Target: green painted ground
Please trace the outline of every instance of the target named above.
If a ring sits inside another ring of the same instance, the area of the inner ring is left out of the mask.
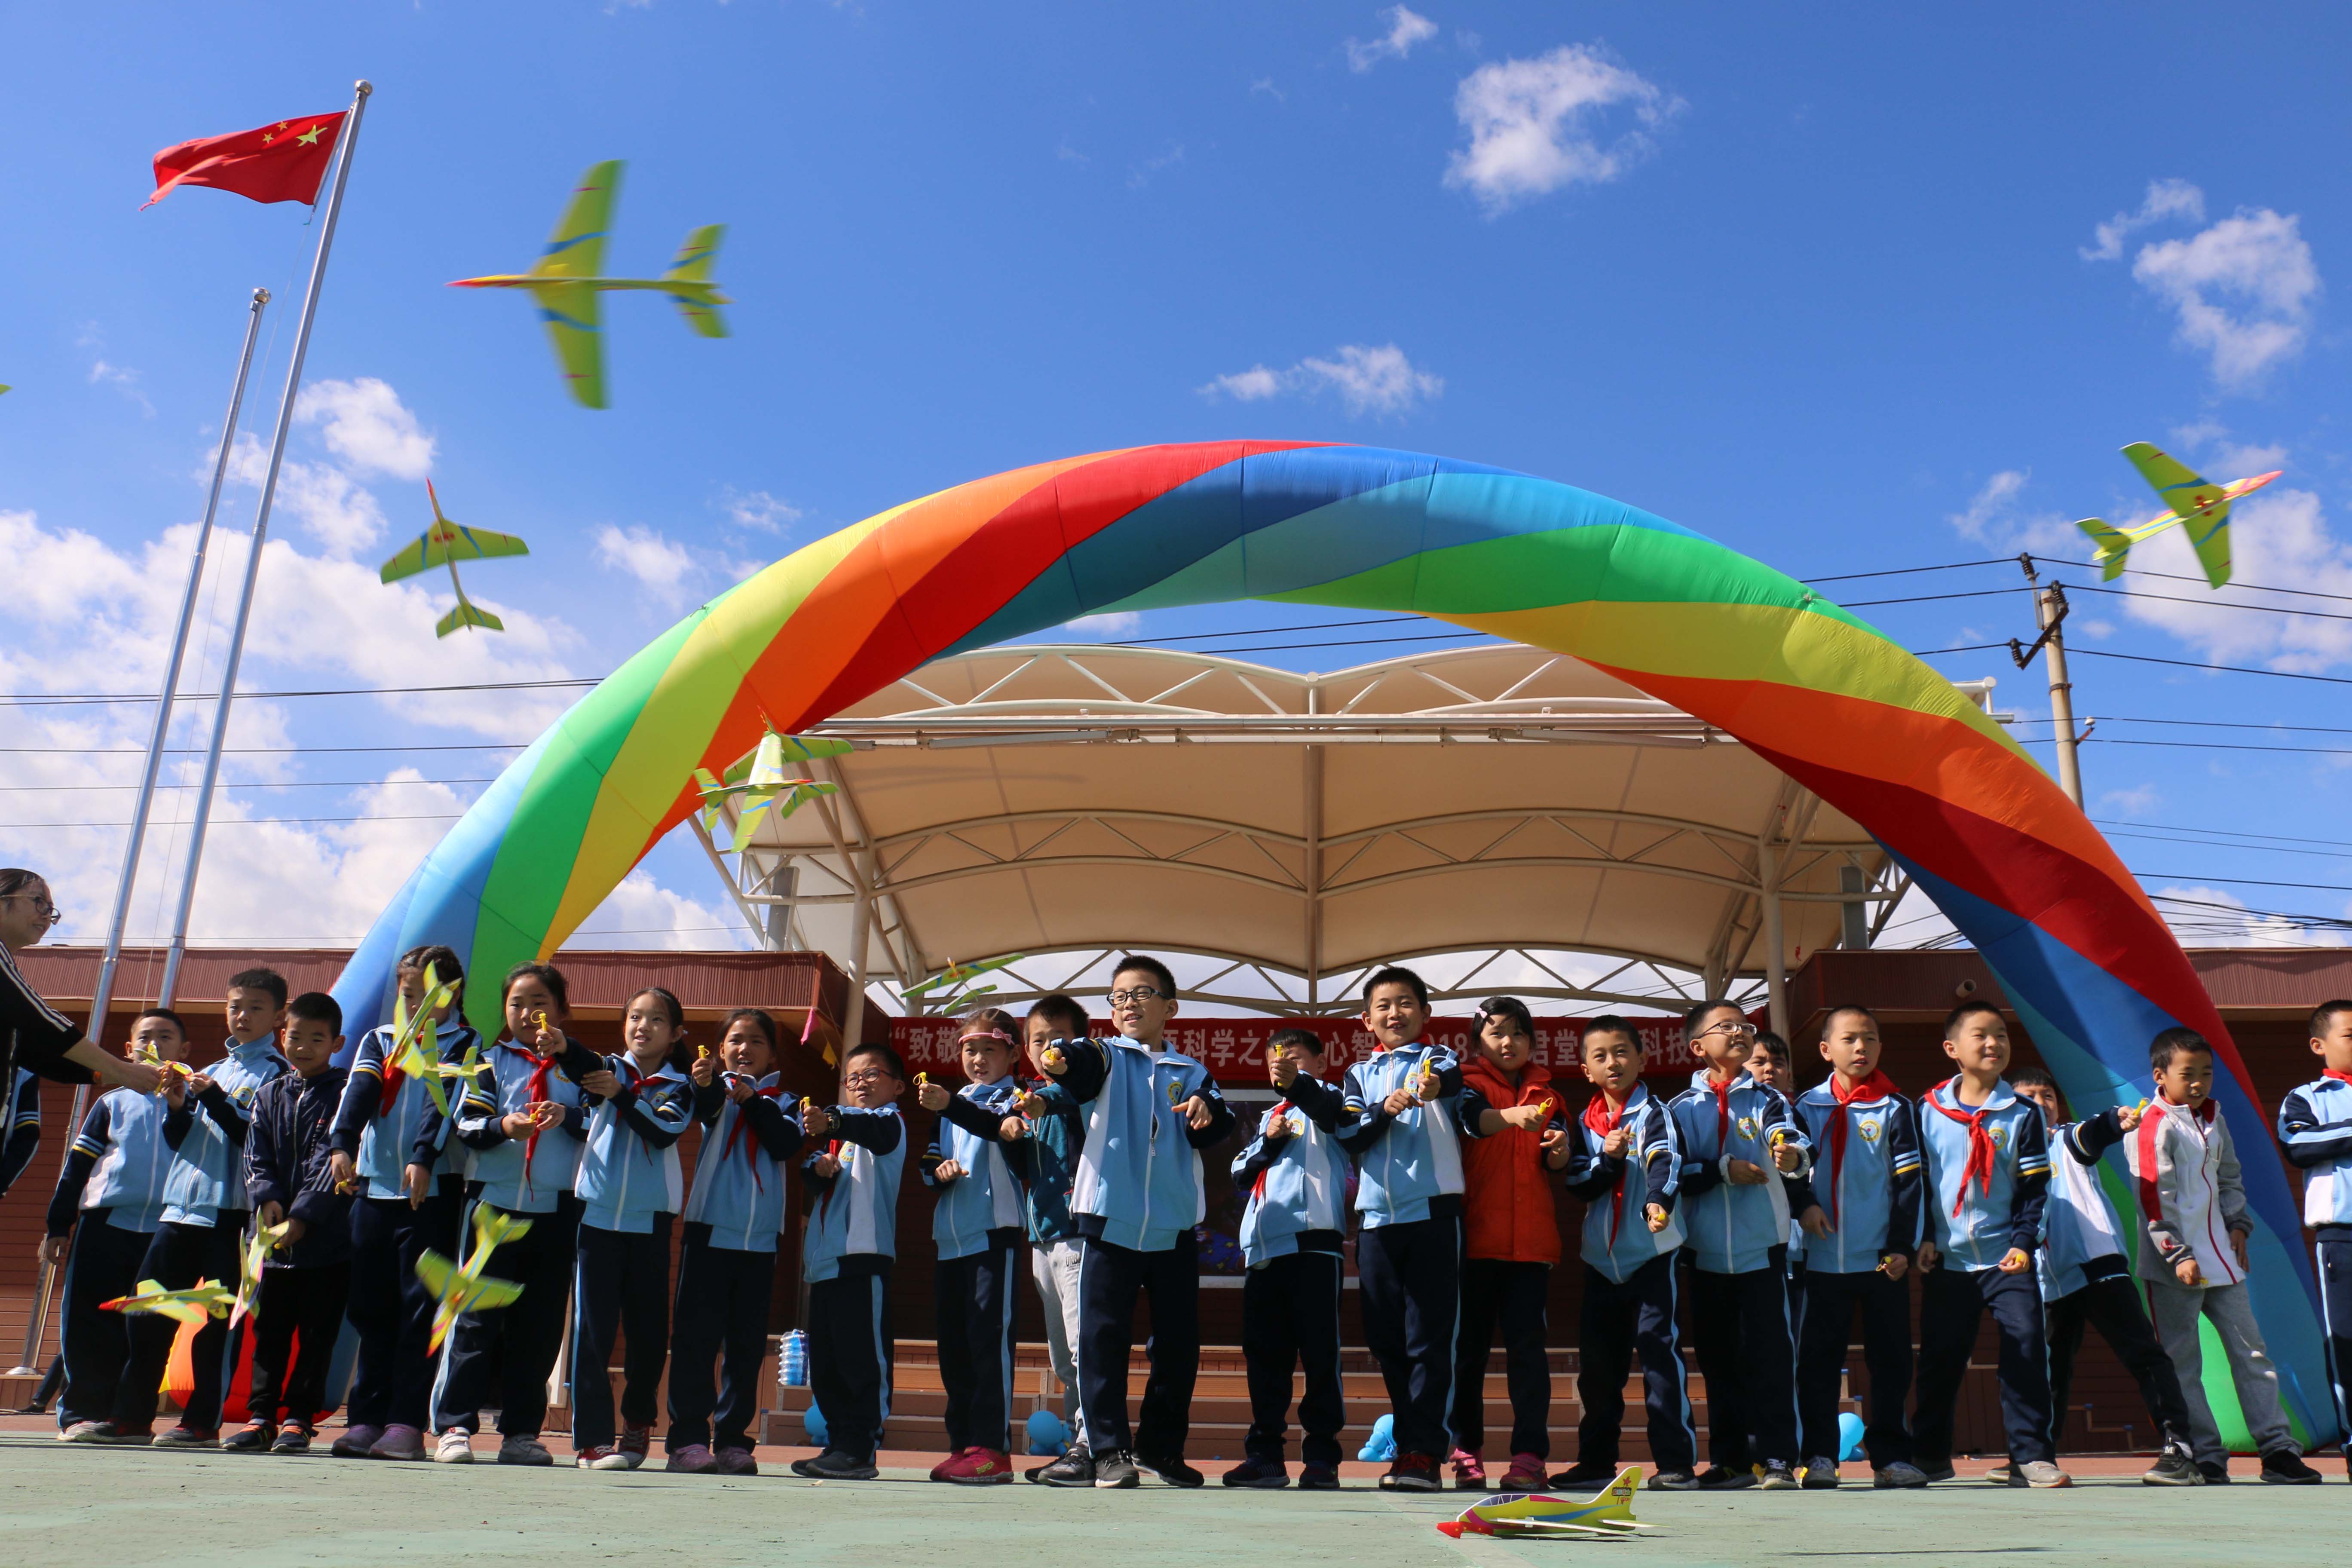
[[[2125,1481],[2080,1482],[2072,1491],[2031,1493],[1944,1486],[1928,1492],[1643,1497],[1640,1511],[1659,1531],[1625,1542],[1452,1543],[1430,1527],[1462,1506],[1459,1500],[1400,1500],[1367,1489],[1324,1495],[1181,1492],[1153,1485],[1133,1493],[1055,1492],[1020,1484],[974,1492],[928,1484],[912,1472],[882,1483],[820,1485],[776,1476],[744,1479],[505,1469],[67,1448],[43,1436],[0,1437],[0,1562],[19,1568],[134,1563],[191,1568],[453,1563],[571,1563],[604,1561],[840,1564],[844,1568],[1046,1568],[1105,1561],[1150,1568],[1287,1557],[1358,1568],[1511,1568],[1585,1559],[1670,1565],[1813,1563],[2115,1564],[2343,1564],[2352,1489],[2234,1487],[2161,1493]]]

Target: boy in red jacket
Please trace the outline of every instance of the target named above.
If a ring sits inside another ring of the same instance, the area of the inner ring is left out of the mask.
[[[1510,1468],[1499,1484],[1503,1491],[1539,1491],[1546,1484],[1551,1384],[1547,1347],[1546,1303],[1549,1271],[1561,1256],[1550,1177],[1569,1163],[1565,1100],[1544,1067],[1532,1064],[1533,1026],[1528,1008],[1515,997],[1496,996],[1479,1004],[1475,1049],[1465,1058],[1458,1116],[1464,1135],[1465,1247],[1452,1419],[1455,1486],[1464,1490],[1488,1490],[1483,1462],[1485,1379],[1497,1319],[1501,1327],[1513,1420]]]

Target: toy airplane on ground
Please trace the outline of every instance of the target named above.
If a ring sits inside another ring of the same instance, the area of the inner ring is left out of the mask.
[[[2096,518],[2082,520],[2076,526],[2097,544],[2096,563],[2105,582],[2122,574],[2130,547],[2178,523],[2185,528],[2210,584],[2217,589],[2230,582],[2231,572],[2229,523],[2231,503],[2278,479],[2281,469],[2221,485],[2212,484],[2151,444],[2133,443],[2121,450],[2172,510],[2137,526],[2118,529]]]
[[[714,225],[693,228],[667,272],[658,279],[609,278],[598,276],[623,164],[619,160],[593,165],[583,176],[540,260],[528,274],[485,276],[452,281],[451,287],[525,289],[530,290],[546,324],[567,384],[577,400],[592,409],[607,407],[603,377],[598,293],[606,289],[649,289],[666,293],[677,304],[694,332],[714,339],[728,335],[715,306],[731,302],[709,276],[725,226]]]
[[[527,1234],[532,1222],[496,1213],[487,1205],[477,1205],[474,1222],[475,1245],[462,1267],[427,1248],[415,1265],[417,1278],[437,1300],[427,1354],[437,1351],[460,1312],[504,1308],[520,1297],[523,1285],[483,1273],[497,1246]]]
[[[235,1296],[229,1319],[232,1329],[252,1312],[258,1297],[264,1269],[269,1254],[286,1245],[291,1224],[288,1221],[266,1227],[258,1227],[247,1239],[241,1256],[240,1281]]]
[[[141,1280],[136,1293],[99,1303],[101,1310],[131,1313],[156,1311],[183,1323],[203,1324],[207,1319],[227,1316],[235,1305],[236,1293],[213,1279],[203,1279],[191,1289],[167,1291],[156,1279]]]
[[[1437,1522],[1436,1530],[1456,1540],[1468,1533],[1502,1539],[1551,1537],[1576,1539],[1625,1538],[1647,1529],[1633,1518],[1633,1500],[1641,1480],[1640,1467],[1628,1466],[1602,1491],[1582,1503],[1540,1494],[1500,1494],[1486,1498],[1454,1520]]]
[[[783,735],[768,729],[747,763],[730,769],[724,782],[706,769],[697,769],[695,775],[704,805],[701,815],[705,829],[716,827],[725,801],[737,800],[740,813],[730,834],[732,843],[738,850],[750,842],[758,826],[772,810],[785,819],[810,799],[836,792],[836,784],[786,776],[786,763],[845,754],[852,749],[846,742]]]
[[[519,537],[474,529],[455,523],[443,515],[431,480],[426,482],[434,516],[432,527],[380,568],[381,581],[389,584],[437,566],[446,566],[457,598],[457,606],[436,625],[436,637],[445,637],[461,626],[471,626],[502,632],[502,623],[496,616],[473,605],[466,596],[456,568],[458,561],[528,555],[528,545]]]

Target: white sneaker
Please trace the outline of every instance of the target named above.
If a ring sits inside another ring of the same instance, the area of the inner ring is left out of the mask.
[[[2058,1465],[2050,1461],[2028,1461],[2013,1468],[2022,1478],[2026,1486],[2035,1489],[2064,1488],[2072,1485],[2071,1477],[2062,1470]]]
[[[471,1431],[463,1427],[453,1427],[441,1432],[432,1457],[434,1462],[445,1464],[471,1464],[475,1458],[471,1445]]]

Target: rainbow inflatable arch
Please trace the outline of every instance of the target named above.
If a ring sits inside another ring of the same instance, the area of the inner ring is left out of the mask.
[[[2297,1424],[2315,1440],[2333,1436],[2313,1273],[2284,1167],[2242,1061],[2175,938],[2107,843],[2024,751],[1935,670],[1805,585],[1686,529],[1597,494],[1520,473],[1396,450],[1313,443],[1232,441],[1107,451],[1010,470],[895,507],[794,552],[710,602],[627,661],[513,762],[426,858],[376,922],[335,988],[353,1039],[388,1014],[396,954],[420,942],[446,942],[480,975],[552,953],[658,840],[698,805],[694,770],[721,772],[752,749],[766,721],[783,731],[807,728],[939,656],[1020,637],[1087,614],[1250,599],[1417,614],[1580,658],[1729,732],[1867,828],[1986,958],[2075,1105],[2096,1110],[2145,1093],[2147,1044],[2158,1029],[2183,1023],[2214,1041],[2221,1060],[2216,1092],[2243,1162],[2255,1229],[2255,1301]],[[499,998],[488,985],[468,992],[468,1016],[495,1037]]]

